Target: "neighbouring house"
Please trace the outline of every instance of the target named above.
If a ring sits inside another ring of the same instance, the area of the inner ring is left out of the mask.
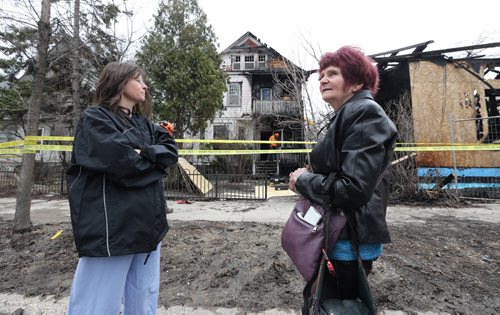
[[[204,138],[209,139],[262,140],[267,141],[274,133],[278,132],[282,141],[304,141],[303,117],[302,84],[306,82],[309,73],[294,64],[275,50],[263,43],[252,32],[247,32],[227,48],[220,53],[223,68],[228,75],[227,86],[227,91],[224,96],[224,110],[220,112],[204,132]],[[262,172],[287,174],[305,161],[305,154],[271,154],[263,153],[252,155],[254,173]],[[269,144],[256,144],[250,148],[265,150],[270,149]],[[282,144],[281,148],[304,148],[303,145]]]
[[[40,107],[40,115],[37,136],[70,136],[71,116],[73,105],[71,95],[66,91],[53,93],[49,96],[44,97]],[[20,140],[24,139],[28,110],[24,109],[3,115],[0,121],[0,142],[7,142]],[[66,152],[50,151],[37,151],[35,158],[37,162],[44,163],[54,163],[58,164],[62,162],[69,161],[69,154]],[[60,78],[52,70],[47,73],[46,80],[46,90],[52,90],[54,85],[59,87],[63,85]],[[17,164],[21,162],[22,158],[21,154],[4,154],[0,153],[0,160],[5,164],[10,163]],[[32,81],[31,75],[24,75],[18,81]],[[68,144],[68,142],[56,142],[52,141],[50,144]],[[48,144],[47,140],[39,143],[42,144]],[[3,89],[9,89],[9,86],[4,86]],[[58,82],[57,85],[54,81]]]
[[[500,58],[486,58],[487,50],[500,47],[500,43],[494,43],[425,51],[432,40],[418,44],[372,55],[371,56],[377,63],[381,76],[380,90],[376,99],[390,114],[392,119],[399,122],[399,128],[406,131],[406,138],[400,141],[418,144],[448,144],[462,147],[462,150],[431,151],[417,151],[416,158],[417,171],[420,177],[445,177],[454,173],[458,178],[455,187],[462,188],[491,188],[500,198],[500,150],[492,144],[500,144]],[[463,150],[465,144],[471,149]],[[402,121],[406,116],[408,121]],[[425,186],[432,188],[433,184]],[[459,58],[456,53],[461,53]]]
[[[71,57],[73,37],[63,32],[54,35],[58,42],[49,48],[48,55],[51,62],[45,77],[46,81],[40,109],[38,136],[73,136],[72,116],[74,109],[74,102],[72,98],[72,78],[70,74],[72,70]],[[25,108],[12,111],[0,112],[0,142],[20,140],[24,138],[28,112],[28,103],[29,96],[24,96]],[[92,52],[91,47],[82,45],[80,51],[95,58],[91,60],[81,57],[80,65],[81,69],[79,93],[81,106],[88,106],[93,96],[94,85],[98,74],[95,63],[103,61]],[[69,162],[70,152],[50,151],[38,151],[35,157],[37,162],[59,164]],[[17,84],[23,83],[31,86],[33,78],[31,72],[24,69],[17,74],[9,76],[12,82],[0,82],[0,89],[6,91],[15,90],[13,82]],[[5,164],[10,163],[18,164],[21,160],[21,155],[0,154],[0,161]],[[44,141],[43,144],[67,145],[72,144],[67,141]]]

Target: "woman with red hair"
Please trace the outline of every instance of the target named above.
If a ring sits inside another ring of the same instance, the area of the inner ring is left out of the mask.
[[[326,132],[313,149],[310,155],[310,164],[308,168],[300,168],[289,174],[289,188],[331,212],[341,208],[349,220],[335,245],[328,253],[336,271],[335,277],[325,273],[323,297],[345,299],[354,299],[358,297],[357,274],[357,252],[351,242],[352,238],[359,246],[359,252],[366,274],[372,270],[372,262],[382,254],[383,244],[391,241],[385,218],[389,188],[386,172],[393,155],[397,131],[395,126],[378,103],[373,100],[378,89],[379,75],[373,61],[358,48],[346,46],[334,52],[325,53],[319,61],[319,74],[320,90],[323,100],[331,105],[335,113],[326,127]],[[305,305],[303,312],[308,313],[309,284],[304,291]]]

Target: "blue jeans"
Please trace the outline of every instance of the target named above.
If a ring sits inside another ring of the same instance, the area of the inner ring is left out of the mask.
[[[95,314],[119,314],[123,302],[122,314],[156,314],[160,279],[160,243],[155,251],[151,252],[146,264],[144,264],[148,253],[106,257],[80,257],[73,280],[67,313],[68,315]]]

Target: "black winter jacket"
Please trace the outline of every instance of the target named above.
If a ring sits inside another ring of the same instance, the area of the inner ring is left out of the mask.
[[[166,168],[176,163],[178,159],[175,141],[166,130],[149,122],[142,116],[135,114],[130,118],[116,115],[106,107],[93,106],[86,109],[81,117],[76,131],[72,155],[72,164],[67,173],[68,194],[74,238],[79,256],[92,256],[97,257],[122,255],[140,253],[148,253],[154,250],[166,234],[168,230],[163,182]],[[141,149],[141,154],[137,153],[134,149]]]
[[[303,174],[297,178],[296,188],[299,193],[312,201],[322,204],[328,209],[340,208],[354,220],[359,243],[386,243],[391,242],[385,218],[386,214],[389,184],[384,171],[389,165],[393,154],[397,132],[396,127],[383,110],[373,99],[370,90],[361,90],[345,103],[331,120],[324,138],[315,145],[310,155],[310,162],[313,172]],[[341,239],[349,238],[349,233],[342,233]]]

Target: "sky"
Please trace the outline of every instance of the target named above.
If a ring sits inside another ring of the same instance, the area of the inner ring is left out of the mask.
[[[360,47],[368,54],[377,53],[431,40],[435,41],[426,50],[431,50],[493,42],[500,42],[500,23],[493,12],[500,13],[500,0],[477,0],[466,2],[451,0],[422,0],[418,1],[370,0],[345,1],[331,0],[259,0],[248,1],[234,0],[198,0],[199,5],[205,13],[218,39],[219,51],[224,50],[247,31],[251,32],[263,42],[307,70],[316,67],[316,61],[306,53],[304,45],[309,44],[319,53],[335,50],[344,45],[354,45]],[[145,2],[136,5],[136,19],[135,26],[144,29],[152,22],[158,6]],[[493,50],[494,57],[500,57],[500,50]]]
[[[500,25],[497,18],[500,8],[500,0],[477,0],[466,2],[451,0],[421,0],[417,1],[399,0],[353,0],[349,1],[327,0],[255,0],[251,1],[233,0],[198,0],[198,4],[205,13],[218,39],[219,51],[226,49],[247,31],[251,32],[263,43],[274,49],[297,65],[307,70],[317,69],[317,62],[304,47],[313,47],[318,58],[323,52],[334,51],[344,45],[358,46],[368,54],[383,52],[432,40],[426,51],[495,42],[500,42]],[[139,35],[152,25],[157,6],[150,2],[142,1],[134,5],[135,12],[134,27]],[[319,85],[317,75],[313,74],[309,79],[307,88],[311,91],[312,101],[316,110],[325,113],[330,109],[322,100],[319,93]],[[486,50],[487,56],[500,58],[500,48]]]
[[[199,6],[205,13],[217,37],[218,50],[222,51],[248,31],[254,34],[263,43],[268,45],[305,70],[317,69],[317,61],[306,50],[307,46],[313,47],[317,57],[328,51],[333,51],[344,45],[356,45],[369,54],[378,53],[432,40],[426,51],[485,43],[500,42],[500,24],[497,17],[500,10],[500,0],[475,0],[466,2],[454,0],[352,0],[348,1],[330,0],[198,0]],[[134,13],[132,21],[123,20],[117,27],[117,32],[126,34],[131,25],[134,32],[132,38],[136,40],[131,52],[141,48],[139,39],[152,26],[158,7],[158,0],[142,1],[128,0],[127,4]],[[488,57],[500,58],[500,48],[485,50]],[[317,88],[317,77],[311,75],[308,85],[312,92]],[[14,0],[0,0],[0,6],[12,6]],[[322,103],[318,94],[313,94],[314,102]]]

